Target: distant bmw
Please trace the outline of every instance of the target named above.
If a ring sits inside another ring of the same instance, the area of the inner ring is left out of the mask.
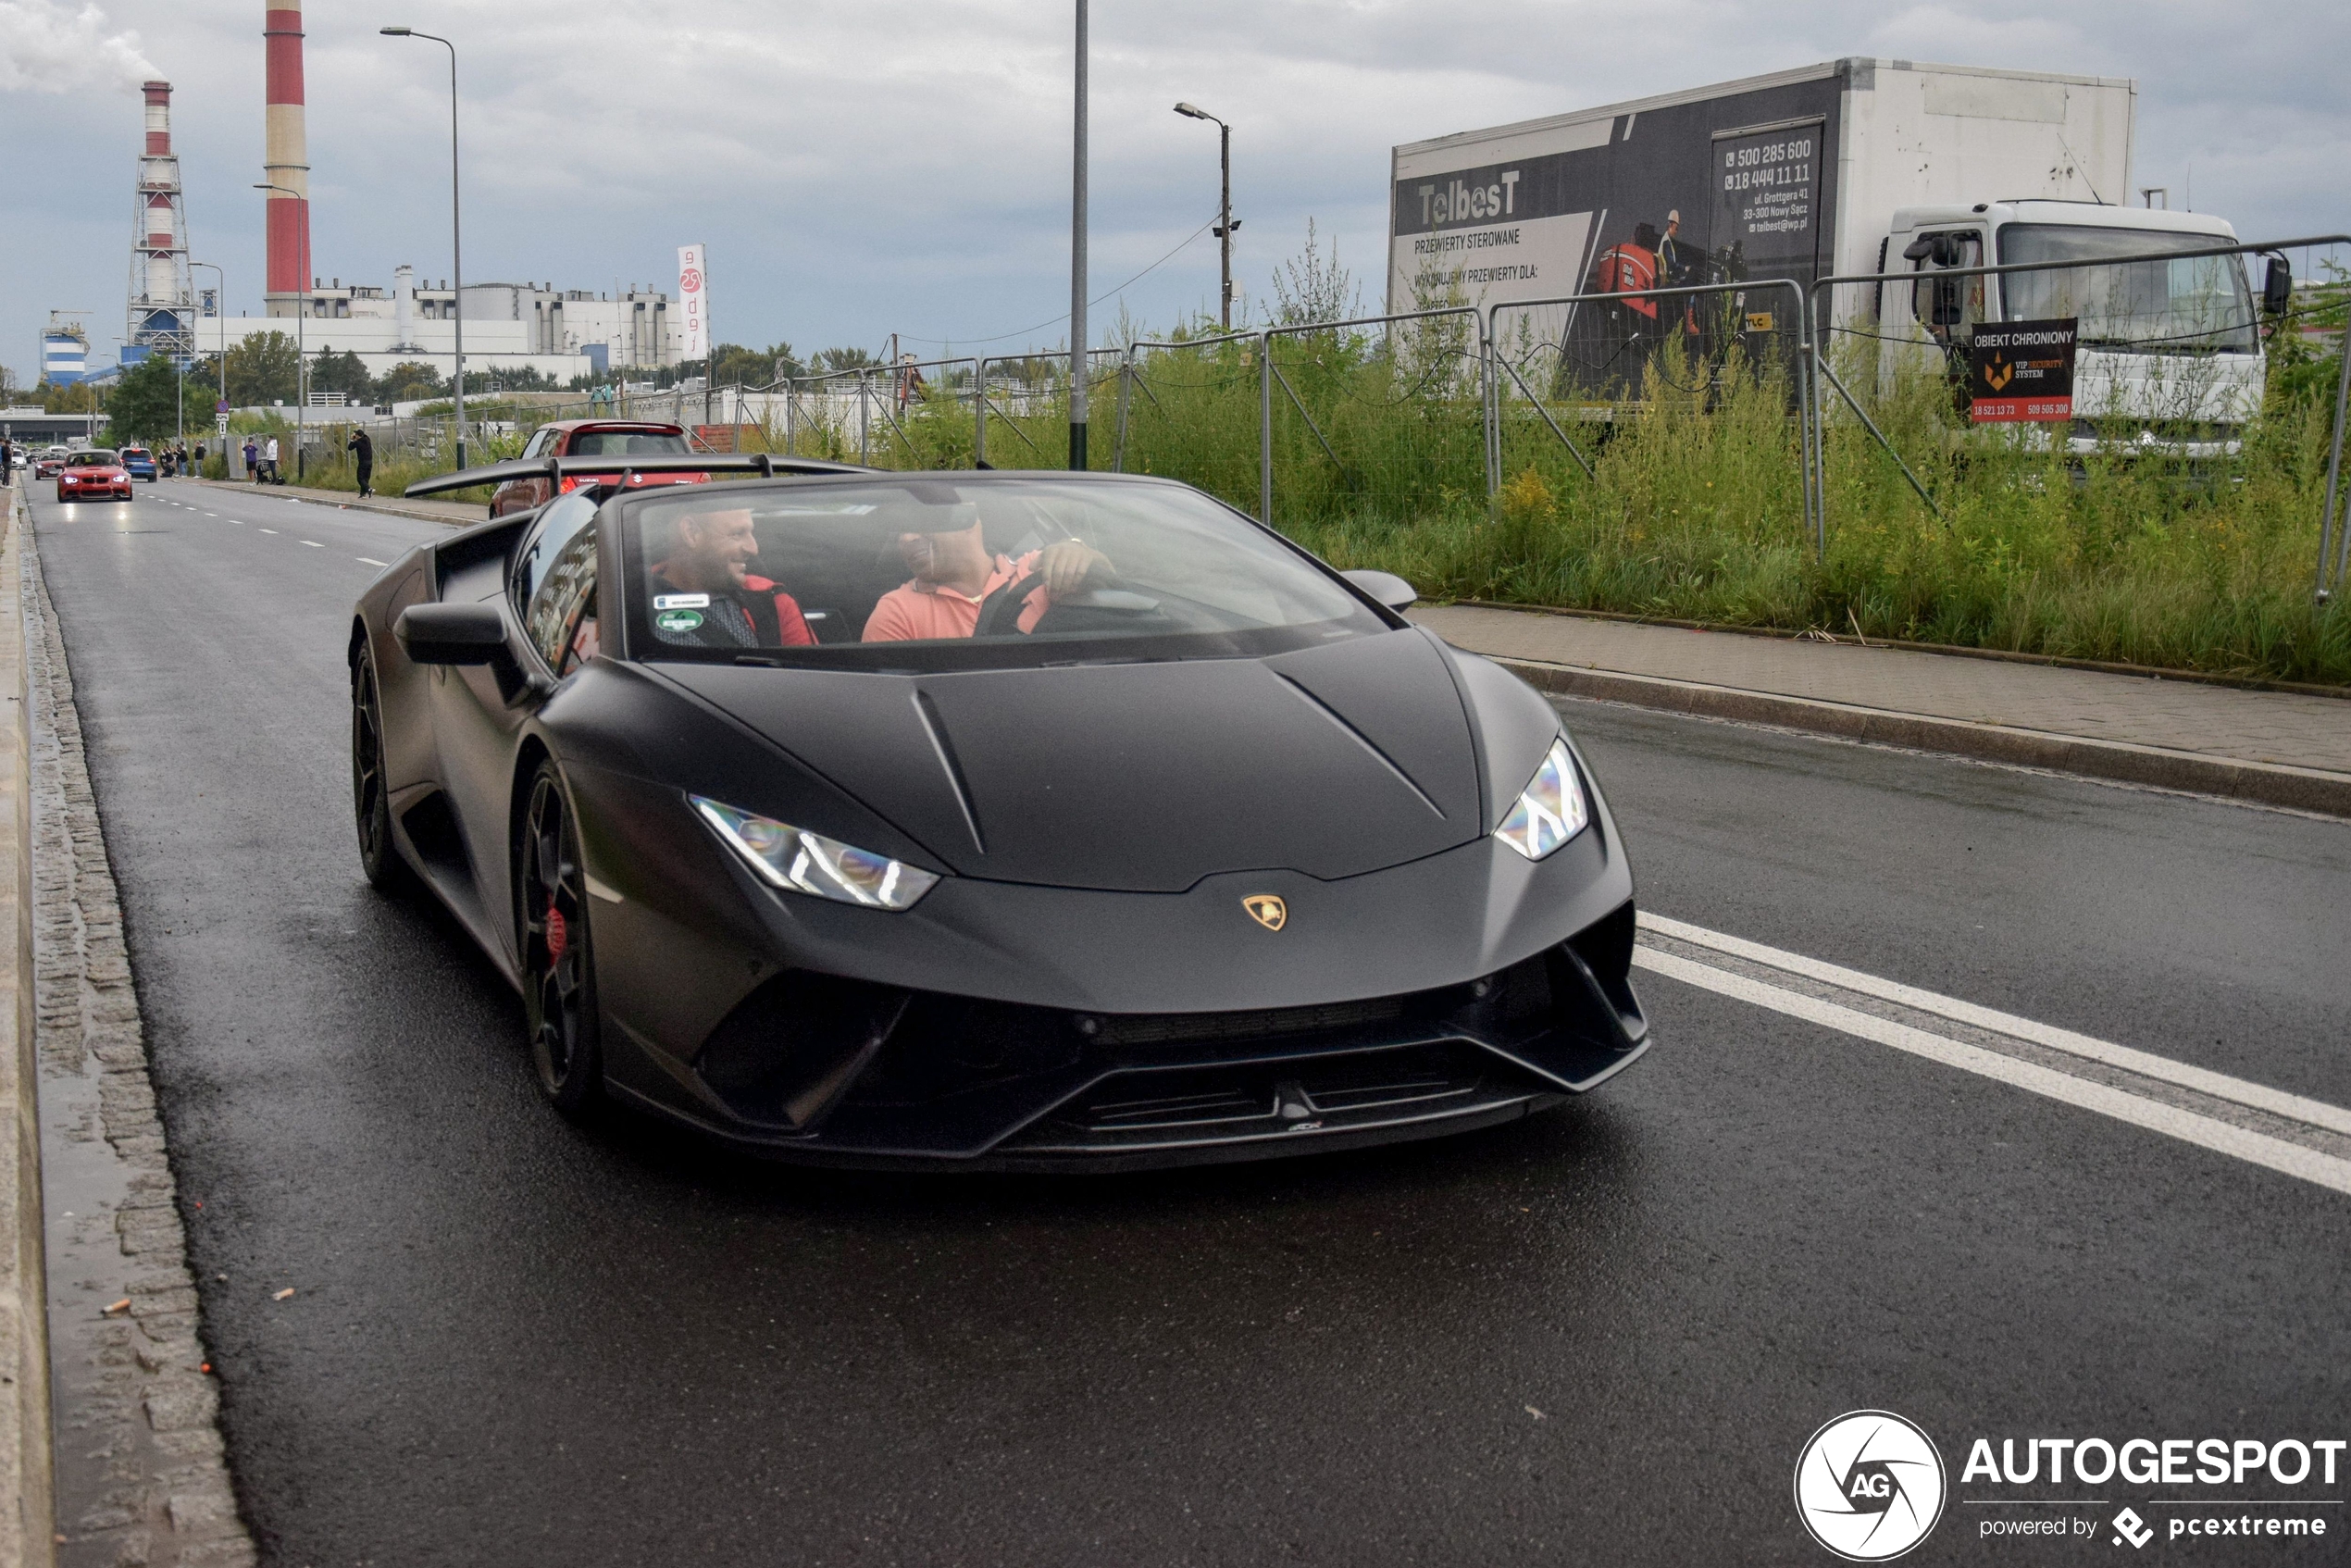
[[[56,499],[61,503],[105,499],[129,501],[133,498],[132,479],[114,450],[103,449],[76,450],[64,459],[56,476]]]
[[[953,1167],[1103,1167],[1253,1157],[1442,1134],[1510,1120],[1598,1085],[1643,1053],[1648,1027],[1628,981],[1635,913],[1624,848],[1589,772],[1548,702],[1514,678],[1403,619],[1412,590],[1384,573],[1340,573],[1201,492],[1163,479],[1060,473],[881,473],[765,459],[679,457],[631,467],[768,473],[744,481],[640,488],[612,476],[561,494],[579,458],[499,465],[417,490],[543,479],[556,500],[410,552],[360,598],[350,630],[353,772],[362,863],[379,886],[420,877],[519,987],[539,1082],[566,1112],[605,1093],[751,1148],[810,1159]]]

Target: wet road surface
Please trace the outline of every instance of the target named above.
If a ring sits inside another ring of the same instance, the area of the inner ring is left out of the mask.
[[[1842,1411],[1889,1407],[1933,1433],[1954,1478],[1973,1436],[2338,1436],[2351,1405],[2351,1196],[1655,972],[1638,976],[1661,1043],[1603,1092],[1510,1128],[1386,1151],[1113,1179],[904,1178],[779,1168],[731,1158],[625,1114],[576,1128],[538,1103],[512,991],[435,908],[379,897],[360,880],[349,818],[343,648],[352,598],[430,525],[168,481],[128,506],[35,506],[43,566],[62,625],[130,938],[240,1494],[267,1561],[281,1563],[1825,1562],[1796,1521],[1788,1478],[1806,1437]],[[1611,794],[1648,911],[2339,1105],[2351,1101],[2351,825],[1574,702],[1562,708]],[[1949,1515],[1912,1561],[2046,1560],[2065,1545],[1984,1542],[1957,1485]]]

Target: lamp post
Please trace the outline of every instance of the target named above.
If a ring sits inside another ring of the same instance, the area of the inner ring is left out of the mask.
[[[216,308],[219,318],[223,323],[219,354],[219,402],[224,410],[227,404],[226,359],[227,347],[225,305],[226,302],[225,271],[217,264],[203,263],[191,260],[189,264],[192,269],[199,268],[215,271],[218,284],[216,296]],[[221,430],[224,440],[224,463],[225,459],[225,430]]]
[[[308,225],[303,224],[303,250],[301,276],[304,284],[297,315],[297,413],[295,448],[298,479],[304,477],[303,442],[306,412],[306,380],[307,367],[305,331],[312,280]],[[254,188],[276,192],[301,200],[300,193],[270,182],[256,182]]]
[[[1087,400],[1088,343],[1087,307],[1088,148],[1088,0],[1076,0],[1076,44],[1072,250],[1071,368],[1069,468],[1081,471],[1088,467],[1087,442],[1088,417]]]
[[[1238,226],[1231,215],[1230,192],[1230,129],[1227,123],[1188,103],[1178,103],[1173,107],[1179,115],[1213,123],[1219,127],[1221,180],[1219,219],[1214,230],[1221,242],[1220,317],[1222,327],[1228,331],[1231,326],[1232,280],[1232,232]]]
[[[457,56],[454,43],[437,35],[424,33],[404,26],[388,26],[379,30],[384,36],[418,38],[443,44],[450,53],[452,140],[453,269],[454,287],[452,303],[454,337],[454,415],[456,429],[456,466],[461,470],[467,465],[464,392],[465,371],[462,341],[462,288],[461,208],[459,177]]]

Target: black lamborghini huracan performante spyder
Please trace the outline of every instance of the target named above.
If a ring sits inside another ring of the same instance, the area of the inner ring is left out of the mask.
[[[1643,1052],[1648,1028],[1628,980],[1636,922],[1623,842],[1555,709],[1515,677],[1406,621],[1411,586],[1383,573],[1340,573],[1196,489],[1147,477],[998,471],[892,474],[810,463],[700,457],[642,460],[718,475],[717,482],[644,488],[554,458],[449,475],[418,492],[544,477],[554,501],[421,546],[387,569],[357,603],[349,640],[356,826],[366,873],[380,886],[421,880],[520,988],[536,1074],[561,1110],[605,1094],[759,1151],[815,1160],[960,1168],[1100,1168],[1261,1156],[1442,1134],[1510,1120],[1598,1085]]]

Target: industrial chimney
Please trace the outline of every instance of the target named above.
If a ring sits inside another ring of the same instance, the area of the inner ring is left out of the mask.
[[[392,345],[393,352],[423,352],[414,341],[413,325],[415,287],[414,267],[407,263],[395,268],[393,295],[396,342]]]
[[[144,145],[139,167],[128,301],[127,342],[134,349],[182,358],[193,353],[193,301],[188,274],[184,200],[178,163],[172,148],[169,119],[170,83],[151,80],[143,85],[145,107]]]
[[[267,292],[271,294],[303,296],[309,290],[306,138],[300,0],[265,0],[267,89],[265,174],[268,184],[284,189],[267,192]]]

